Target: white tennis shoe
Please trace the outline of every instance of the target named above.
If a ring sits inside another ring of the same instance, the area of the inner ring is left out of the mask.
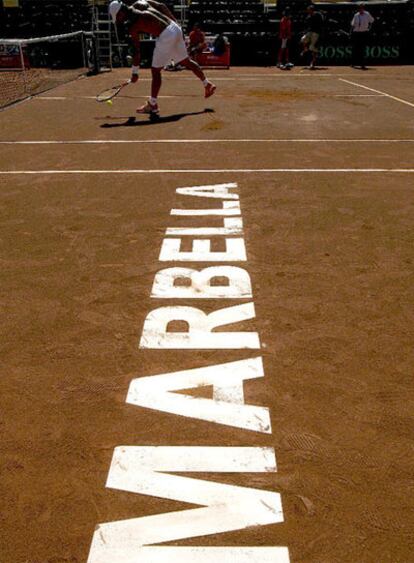
[[[137,109],[136,112],[140,114],[158,114],[159,112],[158,104],[153,104],[148,100],[145,104]]]

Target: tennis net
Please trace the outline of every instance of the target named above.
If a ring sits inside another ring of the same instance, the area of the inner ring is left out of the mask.
[[[94,66],[94,41],[92,34],[80,31],[66,34],[26,39],[0,39],[0,108],[1,108],[33,95],[43,92],[56,86],[75,79],[84,74]]]

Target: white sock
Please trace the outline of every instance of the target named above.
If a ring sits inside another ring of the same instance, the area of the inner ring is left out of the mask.
[[[204,79],[206,80],[203,80],[203,84],[205,87],[209,84],[209,80],[208,79]]]
[[[157,105],[157,98],[150,97],[150,99],[149,100],[151,105]]]

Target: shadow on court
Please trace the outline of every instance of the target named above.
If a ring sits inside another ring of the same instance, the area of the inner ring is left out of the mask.
[[[305,65],[302,70],[308,70],[313,72],[316,71],[327,71],[330,69],[327,67],[316,66],[311,69],[309,66],[310,65]],[[300,66],[299,64],[298,66]]]
[[[165,123],[176,122],[186,117],[193,116],[201,115],[207,113],[214,113],[214,109],[208,108],[197,112],[191,112],[174,114],[163,117],[163,116],[150,117],[147,121],[139,121],[137,117],[133,116],[128,117],[126,121],[121,123],[104,123],[99,127],[104,128],[127,127],[132,127],[154,125]],[[108,119],[107,117],[104,119]]]

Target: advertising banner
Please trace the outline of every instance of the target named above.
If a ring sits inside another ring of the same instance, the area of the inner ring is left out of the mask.
[[[19,46],[19,44],[8,44],[0,43],[0,69],[22,69],[22,64]],[[30,65],[26,55],[24,53],[24,59],[26,68]]]
[[[365,53],[365,58],[368,63],[395,63],[400,61],[402,53],[400,44],[385,43],[383,44],[374,44],[366,46]],[[336,44],[327,42],[326,44],[322,44],[319,49],[319,56],[318,60],[322,63],[335,64],[351,64],[352,52],[352,48],[350,44]]]

